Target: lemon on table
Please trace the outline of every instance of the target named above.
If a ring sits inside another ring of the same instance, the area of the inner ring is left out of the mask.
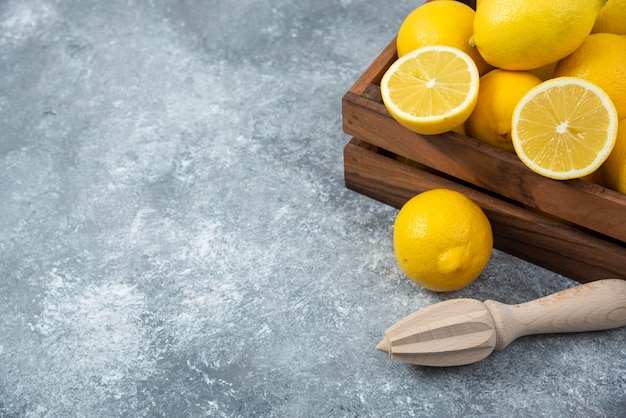
[[[583,79],[572,77],[559,77],[546,81],[529,91],[520,101],[514,109],[512,125],[512,141],[517,155],[532,170],[547,177],[555,179],[569,179],[583,177],[595,171],[609,155],[615,143],[617,131],[617,113],[614,105],[606,93],[596,85]]]
[[[498,68],[513,70],[529,70],[550,64],[570,54],[580,46],[590,33],[598,13],[607,0],[482,0],[476,12],[473,27],[473,41],[481,55],[488,63]]]
[[[626,0],[609,0],[599,12],[593,27],[592,33],[610,33],[624,35],[626,34]]]
[[[465,124],[465,130],[468,135],[512,153],[514,149],[511,140],[511,124],[514,107],[527,92],[542,82],[538,77],[526,71],[514,71],[495,69],[480,78],[480,84],[477,102],[474,110]]]
[[[597,85],[607,93],[615,105],[620,119],[626,118],[626,36],[604,33],[591,34],[578,49],[567,57],[559,61],[554,72],[554,77],[565,76],[570,76],[583,78]]]
[[[492,67],[484,61],[476,48],[469,43],[472,35],[475,11],[467,5],[458,1],[450,0],[438,0],[424,3],[409,13],[400,26],[396,41],[398,57],[400,57],[414,50],[425,46],[440,45],[455,47],[468,54],[475,62],[480,74],[486,73]]]
[[[462,193],[446,189],[434,189],[419,194],[407,201],[399,211],[394,224],[394,250],[397,261],[404,274],[416,283],[431,291],[444,292],[458,290],[472,283],[484,269],[490,259],[493,247],[493,236],[490,222],[480,207]]]
[[[601,183],[605,186],[626,195],[626,119],[623,119],[618,122],[618,132],[615,145],[609,156],[598,171],[600,173]]]
[[[415,132],[428,135],[442,133],[458,127],[469,117],[476,103],[479,85],[479,74],[476,66],[469,56],[457,48],[442,46],[430,46],[420,48],[401,57],[392,64],[382,78],[380,87],[383,101],[390,114],[402,125]]]

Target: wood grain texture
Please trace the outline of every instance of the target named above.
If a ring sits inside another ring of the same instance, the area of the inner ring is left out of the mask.
[[[532,301],[515,305],[508,305],[490,300],[484,302],[494,321],[496,332],[496,344],[495,349],[501,350],[519,337],[530,335],[552,333],[564,333],[593,331],[617,328],[626,325],[626,280],[601,280],[572,288]]]
[[[626,325],[626,281],[614,279],[597,281],[567,289],[545,297],[517,305],[509,305],[491,300],[483,302],[474,299],[460,298],[437,303],[417,311],[400,320],[385,331],[383,339],[375,348],[388,354],[392,359],[418,365],[431,366],[454,366],[470,364],[484,359],[495,350],[502,350],[518,337],[537,334],[582,332],[612,329]]]
[[[344,171],[346,186],[351,189],[397,208],[401,207],[408,199],[423,191],[435,188],[446,188],[462,192],[482,207],[491,222],[494,235],[494,246],[503,251],[583,283],[607,278],[624,278],[624,267],[626,263],[626,245],[610,241],[589,231],[523,207],[516,203],[493,195],[440,173],[409,163],[398,161],[394,155],[386,155],[372,145],[353,138],[344,149]]]
[[[404,318],[386,330],[383,340],[377,345],[376,349],[388,353],[392,359],[408,363],[429,366],[453,366],[473,363],[483,360],[495,350],[496,338],[495,325],[489,312],[481,301],[464,298],[441,302],[422,309]]]

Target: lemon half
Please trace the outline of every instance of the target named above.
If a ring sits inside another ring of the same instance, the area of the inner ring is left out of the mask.
[[[402,125],[415,132],[428,135],[442,133],[453,129],[464,123],[475,107],[478,95],[479,83],[479,73],[473,60],[465,53],[457,48],[445,46],[426,46],[413,51],[401,57],[393,63],[383,76],[380,87],[383,101],[391,116]]]
[[[607,94],[595,84],[576,77],[558,77],[544,82],[529,91],[520,101],[514,109],[512,125],[512,141],[515,151],[521,160],[532,170],[546,177],[562,180],[583,177],[595,171],[608,157],[616,142],[618,120],[616,108]]]

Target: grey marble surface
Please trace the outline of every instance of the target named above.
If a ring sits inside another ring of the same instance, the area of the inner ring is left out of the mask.
[[[1,0],[0,17],[0,417],[384,417],[530,416],[617,417],[626,415],[626,329],[582,334],[526,337],[475,365],[452,368],[425,368],[394,362],[374,349],[387,327],[416,309],[450,298],[468,297],[518,303],[573,286],[577,283],[496,250],[483,275],[468,288],[449,294],[435,294],[419,288],[401,274],[392,254],[392,226],[397,210],[344,188],[342,150],[348,139],[341,127],[341,97],[394,35],[403,17],[421,2],[369,0],[171,1]]]

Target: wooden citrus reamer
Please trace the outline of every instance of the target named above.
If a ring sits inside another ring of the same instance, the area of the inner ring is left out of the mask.
[[[591,282],[522,304],[510,305],[490,300],[483,302],[473,299],[455,299],[438,303],[415,312],[401,320],[386,330],[383,339],[375,348],[388,354],[392,359],[423,366],[454,366],[470,364],[484,359],[495,350],[502,350],[518,337],[535,334],[580,332],[611,329],[626,325],[626,281],[618,279],[605,279]]]

